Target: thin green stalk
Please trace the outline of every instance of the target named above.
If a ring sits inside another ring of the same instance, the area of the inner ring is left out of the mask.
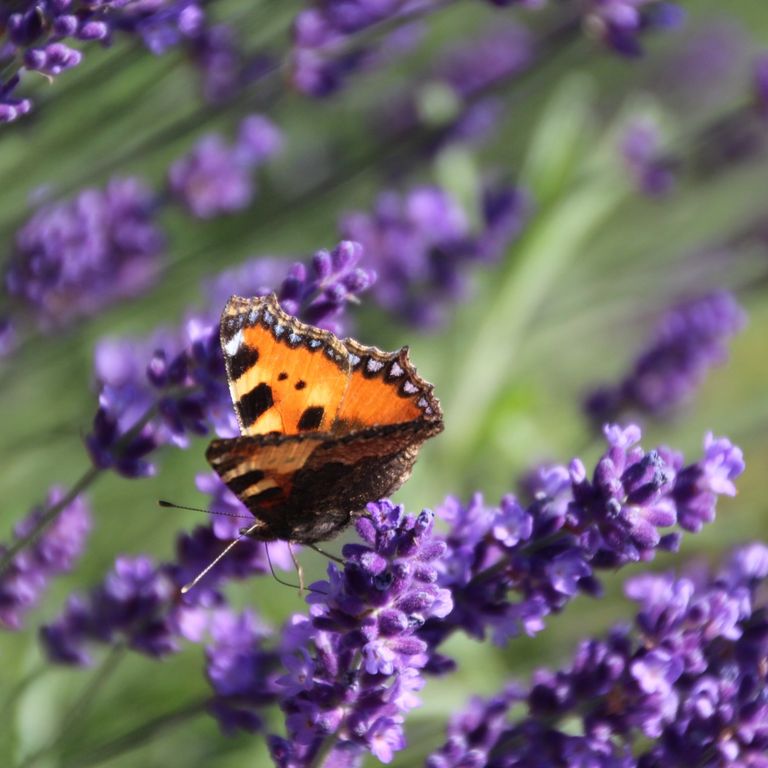
[[[57,518],[59,514],[83,492],[90,487],[103,471],[100,467],[91,466],[60,500],[46,509],[35,526],[29,533],[13,542],[0,558],[0,575],[5,573],[18,553],[28,546],[34,543],[42,534],[47,527]]]
[[[144,745],[151,740],[183,724],[205,712],[210,699],[206,698],[175,711],[167,713],[147,722],[118,737],[93,748],[78,759],[66,762],[69,768],[88,768],[116,758]]]
[[[121,643],[112,647],[93,676],[83,689],[62,720],[59,726],[58,734],[47,744],[29,755],[19,764],[18,768],[30,768],[42,758],[50,754],[61,744],[76,721],[80,720],[100,691],[112,676],[125,656],[126,646]]]
[[[0,558],[0,576],[5,573],[18,553],[36,541],[50,524],[58,517],[61,512],[95,482],[103,473],[104,469],[92,465],[60,500],[45,510],[36,524],[29,533],[13,542]],[[145,413],[122,437],[118,442],[115,449],[117,451],[136,436],[155,414],[157,406],[153,404]]]

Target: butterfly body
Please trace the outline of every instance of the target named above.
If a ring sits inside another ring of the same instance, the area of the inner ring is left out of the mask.
[[[331,538],[363,510],[367,502],[389,495],[408,478],[422,442],[443,430],[442,413],[430,385],[418,376],[408,360],[407,347],[391,354],[310,326],[283,312],[273,295],[248,299],[232,296],[222,315],[221,338],[232,399],[242,434],[239,438],[212,440],[206,455],[214,470],[257,518],[248,535],[261,540],[281,539],[301,543],[312,543]]]

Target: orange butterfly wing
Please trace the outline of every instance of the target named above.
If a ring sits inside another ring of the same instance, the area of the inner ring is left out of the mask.
[[[335,534],[369,501],[389,494],[407,480],[422,443],[443,429],[442,415],[431,385],[419,377],[408,359],[407,347],[390,354],[347,338],[342,342],[333,334],[303,323],[281,310],[274,295],[249,299],[231,297],[221,318],[221,338],[231,395],[243,437],[212,441],[206,454],[209,462],[228,486],[261,521],[251,534],[262,539],[282,538],[302,542],[320,541]]]
[[[280,308],[274,295],[249,299],[233,296],[226,305],[221,322],[221,338],[231,395],[242,435],[255,435],[276,432],[288,435],[308,431],[329,431],[336,417],[336,413],[347,389],[349,377],[348,353],[341,343],[331,334],[298,321]]]

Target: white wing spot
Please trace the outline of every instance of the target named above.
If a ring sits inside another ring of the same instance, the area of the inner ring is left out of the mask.
[[[366,368],[371,373],[375,373],[379,371],[384,367],[384,363],[372,358],[370,358],[367,363]]]
[[[410,381],[406,381],[403,385],[403,391],[409,394],[414,394],[419,391],[417,387]]]
[[[390,367],[389,376],[395,378],[402,376],[404,371],[395,360]]]
[[[229,357],[233,357],[242,344],[243,342],[243,332],[241,328],[225,343],[224,348],[225,352]]]

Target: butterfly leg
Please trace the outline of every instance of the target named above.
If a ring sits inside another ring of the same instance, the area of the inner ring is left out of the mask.
[[[297,574],[299,582],[299,591],[302,596],[305,589],[303,569],[298,560],[295,553],[291,542],[289,540],[287,543],[290,554],[297,571]]]

